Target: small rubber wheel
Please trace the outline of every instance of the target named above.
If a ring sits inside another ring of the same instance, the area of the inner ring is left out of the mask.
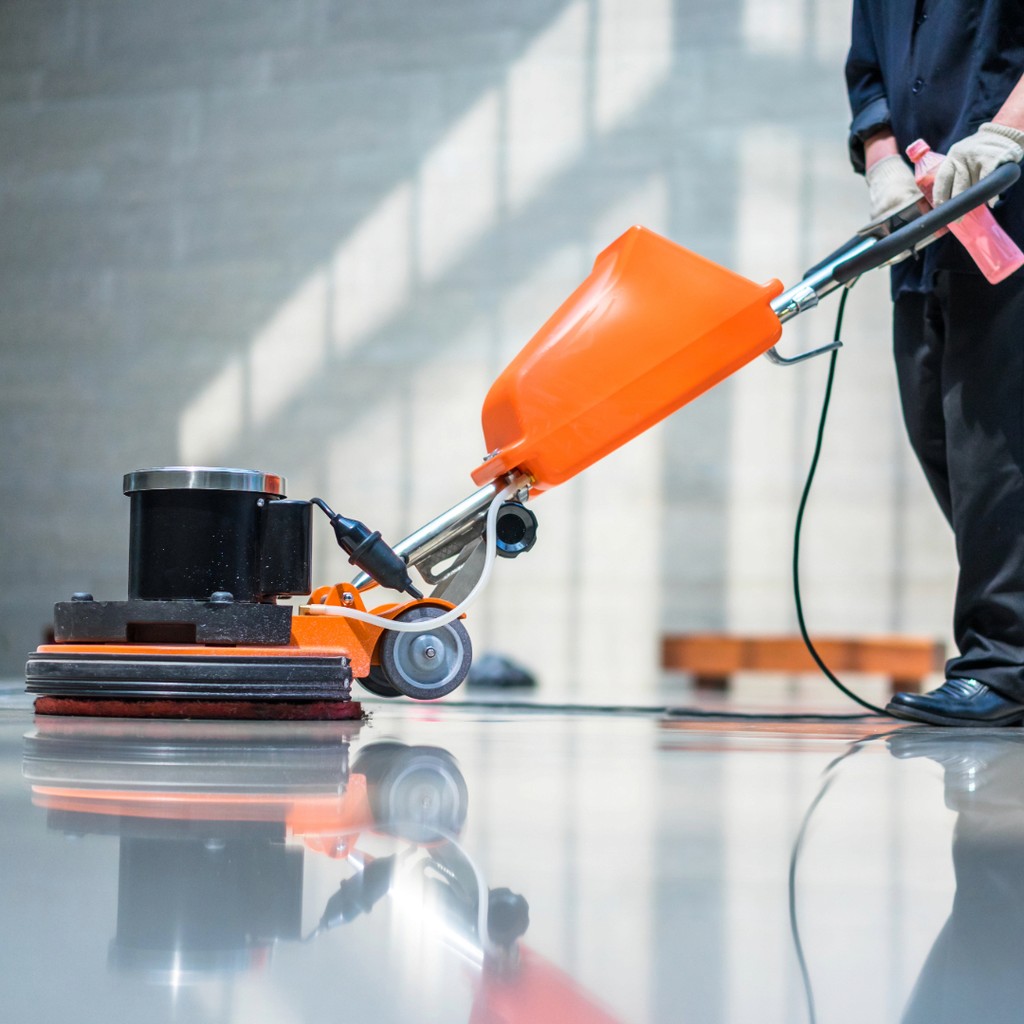
[[[435,842],[447,835],[457,835],[464,825],[468,809],[468,790],[463,776],[454,757],[447,750],[426,746],[407,747],[387,742],[368,746],[356,759],[352,766],[353,772],[365,774],[367,779],[367,794],[377,830],[418,843]]]
[[[380,643],[380,667],[388,683],[404,695],[421,700],[434,699],[452,692],[466,679],[472,660],[472,645],[468,632],[458,619],[444,625],[415,632],[386,631]],[[397,621],[410,622],[439,617],[446,611],[437,606],[419,605],[398,614]]]
[[[360,684],[366,689],[375,695],[384,698],[394,698],[400,696],[400,691],[389,682],[383,670],[377,665],[371,665],[369,673],[366,677],[359,679]]]

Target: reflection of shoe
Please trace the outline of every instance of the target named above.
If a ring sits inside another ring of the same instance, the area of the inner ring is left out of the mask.
[[[1004,697],[977,680],[967,679],[949,679],[939,688],[926,694],[901,692],[894,695],[885,710],[897,717],[938,725],[961,726],[984,725],[998,726],[1015,725],[1024,720],[1024,705]]]
[[[1024,733],[1019,730],[968,732],[905,727],[886,737],[886,744],[891,754],[898,759],[927,758],[943,767],[948,803],[954,809],[963,809],[963,800],[969,797],[973,804],[982,798],[986,803],[1011,805],[1018,808],[1024,805],[1024,792],[1019,783],[1024,766]]]
[[[886,737],[886,744],[891,754],[898,759],[928,758],[950,771],[958,773],[965,769],[972,771],[985,768],[1011,747],[1017,750],[1017,732],[986,734],[966,734],[928,729],[903,728]]]

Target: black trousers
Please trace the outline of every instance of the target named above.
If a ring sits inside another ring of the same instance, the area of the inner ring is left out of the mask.
[[[910,440],[936,498],[954,532],[959,566],[954,615],[954,635],[960,653],[946,664],[947,677],[979,679],[1003,695],[1024,702],[1024,271],[993,287],[979,275],[939,271],[932,293],[900,295],[894,305],[894,348],[903,412]]]

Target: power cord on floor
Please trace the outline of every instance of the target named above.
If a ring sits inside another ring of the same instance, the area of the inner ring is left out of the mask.
[[[800,500],[794,529],[792,571],[793,592],[798,623],[802,640],[815,663],[828,680],[848,698],[874,715],[893,717],[890,713],[853,692],[831,671],[815,647],[807,628],[804,614],[800,583],[799,568],[802,527],[808,500],[815,477],[823,445],[824,434],[834,381],[838,350],[833,348],[830,357],[829,368],[812,458]],[[848,721],[867,718],[867,715],[833,714],[803,715],[787,713],[755,713],[723,712],[698,713],[692,709],[681,708],[667,712],[673,717],[684,718],[691,717],[746,720],[754,718],[775,721]],[[837,312],[833,340],[840,341],[846,303],[853,283],[843,289]]]
[[[884,709],[873,704],[852,691],[831,671],[815,647],[806,626],[800,585],[799,564],[802,528],[808,500],[820,458],[834,380],[838,350],[833,348],[830,357],[829,368],[812,459],[801,496],[794,528],[792,574],[794,598],[800,634],[809,654],[825,677],[847,697],[874,715],[893,717]],[[776,721],[848,721],[867,718],[868,715],[832,714],[803,715],[788,713],[757,713],[722,712],[698,713],[690,709],[680,708],[668,713],[673,717],[683,718],[692,717],[746,720],[753,718]],[[837,312],[833,340],[840,341],[846,303],[853,284],[843,289]]]
[[[806,712],[743,712],[721,709],[660,705],[627,705],[619,704],[544,702],[496,697],[492,699],[474,699],[470,697],[445,700],[445,706],[486,710],[546,713],[607,714],[651,715],[673,719],[695,719],[713,721],[781,721],[797,723],[809,723],[842,721],[861,722],[873,716],[862,714],[841,714]],[[360,696],[360,700],[375,703],[373,699]]]
[[[886,710],[875,705],[850,690],[828,667],[813,644],[806,626],[800,587],[799,564],[802,526],[807,503],[820,458],[834,379],[838,350],[833,350],[830,356],[829,368],[814,450],[798,509],[794,531],[792,573],[794,598],[798,623],[802,639],[810,655],[826,678],[847,697],[859,705],[876,714],[891,717]],[[843,289],[837,313],[834,335],[835,342],[840,340],[845,306],[852,286]]]

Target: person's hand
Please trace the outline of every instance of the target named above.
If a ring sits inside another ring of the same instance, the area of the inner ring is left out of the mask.
[[[915,182],[913,172],[899,155],[891,155],[882,158],[867,168],[865,176],[869,191],[869,215],[871,224],[877,224],[883,221],[920,201],[923,197]]]
[[[928,209],[923,195],[916,184],[913,171],[897,153],[882,158],[867,167],[865,176],[869,190],[869,205],[871,221],[858,233],[883,237],[889,233],[888,219],[918,203],[922,203],[922,209]],[[945,233],[944,228],[919,242],[915,246],[891,259],[886,265],[899,263],[929,245]]]
[[[937,206],[975,184],[1004,163],[1019,162],[1024,158],[1024,132],[1004,124],[990,122],[982,125],[978,131],[950,147],[945,159],[936,171],[933,189],[933,203]],[[994,205],[999,197],[989,199],[989,205]]]

